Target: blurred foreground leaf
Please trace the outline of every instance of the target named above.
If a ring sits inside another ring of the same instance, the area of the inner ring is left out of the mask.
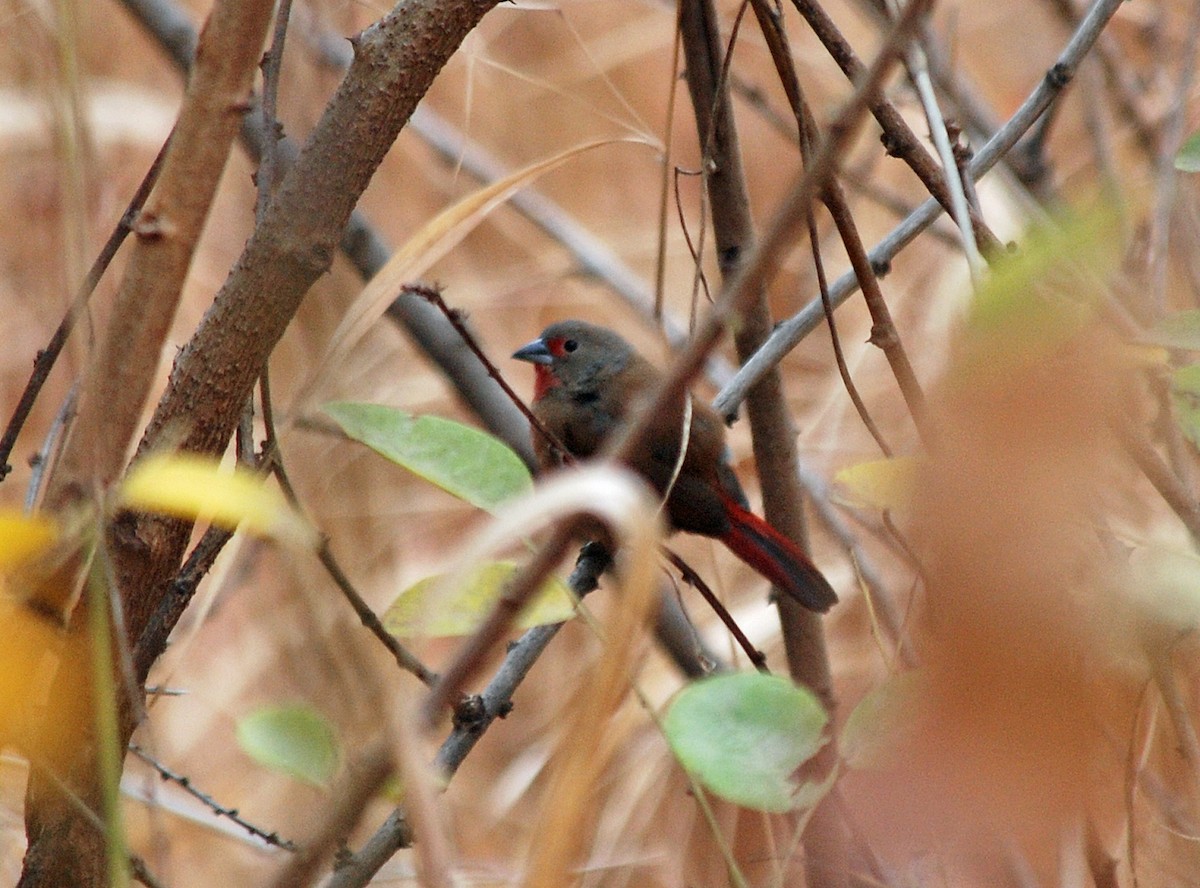
[[[1185,141],[1176,155],[1174,161],[1175,168],[1184,172],[1200,172],[1200,132],[1195,132]]]
[[[0,510],[0,572],[8,570],[49,548],[58,538],[58,531],[56,523],[46,518],[34,515],[25,515],[17,510]]]
[[[916,480],[917,462],[914,457],[895,457],[860,463],[843,468],[835,474],[834,479],[839,488],[836,497],[839,501],[852,506],[878,510],[893,510],[905,507],[911,500]]]
[[[1157,321],[1151,330],[1147,331],[1142,338],[1147,342],[1167,348],[1200,351],[1200,310],[1193,309],[1171,313]]]
[[[469,575],[463,586],[438,595],[444,575],[437,575],[421,580],[401,593],[383,614],[382,621],[388,632],[398,637],[426,636],[431,637],[451,637],[467,635],[475,631],[498,597],[504,585],[517,567],[512,562],[497,562],[483,565]],[[538,625],[563,622],[574,616],[574,600],[567,587],[561,580],[551,577],[515,622],[523,630]]]
[[[240,748],[259,764],[310,784],[322,787],[327,786],[336,772],[340,761],[340,747],[335,730],[322,714],[303,703],[261,708],[240,719],[235,730]]]
[[[387,459],[411,471],[466,502],[493,513],[503,501],[532,490],[532,478],[523,461],[505,444],[489,434],[454,421],[432,416],[414,417],[400,410],[382,405],[344,402],[326,404],[323,409],[348,436],[366,445]]]
[[[903,746],[903,740],[917,725],[917,713],[923,686],[922,674],[915,669],[891,676],[861,699],[849,716],[842,731],[839,748],[843,759],[850,767],[861,769],[881,769],[903,763],[896,760],[893,750]]]
[[[1171,396],[1176,415],[1176,419],[1184,435],[1195,446],[1200,448],[1200,365],[1189,365],[1179,369],[1171,375]]]
[[[964,367],[976,382],[1004,381],[1016,366],[1039,363],[1070,340],[1093,317],[1095,305],[1108,268],[1115,264],[1113,244],[1118,237],[1115,212],[1102,208],[1035,229],[1025,238],[1019,251],[1002,257],[990,267],[988,276],[970,306],[964,340],[970,360]]]
[[[176,453],[150,456],[137,462],[121,485],[120,502],[125,507],[183,518],[208,521],[232,529],[242,526],[251,532],[308,548],[316,546],[316,531],[291,506],[280,491],[255,474],[244,469],[223,470],[217,460],[189,453]]]
[[[721,797],[747,807],[770,812],[783,812],[814,804],[816,795],[795,782],[794,774],[825,742],[823,731],[828,717],[813,694],[780,677],[751,672],[706,678],[689,686],[672,703],[663,722],[667,739],[680,762],[704,786]]]

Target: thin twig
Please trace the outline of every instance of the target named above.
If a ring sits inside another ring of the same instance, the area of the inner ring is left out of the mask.
[[[378,616],[357,590],[333,554],[329,537],[321,532],[315,553],[320,562],[359,618],[361,622],[392,655],[400,668],[412,674],[425,684],[430,685],[437,676],[403,645],[383,626]],[[289,502],[299,511],[303,511],[303,506],[285,468],[275,423],[268,372],[264,371],[260,382],[265,432],[262,462],[275,477]]]
[[[851,261],[865,292],[877,292],[877,300],[868,299],[868,307],[882,305],[882,317],[877,318],[872,333],[872,343],[886,345],[889,357],[899,351],[903,366],[912,372],[879,289],[877,279],[866,257],[865,249],[837,178],[832,178],[821,194],[821,199],[833,217]],[[803,94],[780,16],[763,0],[752,0],[753,7],[793,113],[796,138],[804,161],[811,155],[817,131],[816,122]],[[832,302],[829,298],[825,267],[820,251],[814,211],[811,204],[807,209],[810,245],[820,294],[824,305],[836,364],[844,386],[857,413],[885,456],[890,456],[893,452],[870,414],[851,376],[835,321]],[[916,385],[914,402],[920,411],[911,413],[916,418],[924,413],[920,388]],[[876,339],[876,328],[882,334]],[[902,381],[902,391],[908,390]]]
[[[1116,431],[1120,442],[1127,453],[1185,526],[1195,541],[1200,541],[1200,502],[1182,483],[1141,432],[1132,428],[1128,423],[1117,424]]]
[[[1109,20],[1124,0],[1096,0],[1088,11],[1047,74],[1002,128],[981,148],[970,164],[970,177],[978,180],[1007,153],[1061,93]],[[734,414],[749,390],[757,382],[804,338],[823,322],[824,310],[818,297],[792,317],[778,324],[770,338],[754,356],[744,363],[732,382],[723,388],[713,405],[723,417]],[[869,253],[870,262],[878,270],[885,270],[896,255],[941,214],[942,206],[931,197],[897,227]],[[830,295],[836,305],[840,305],[858,288],[858,282],[854,272],[847,272],[830,286]]]
[[[258,195],[256,210],[256,220],[261,222],[278,178],[278,168],[280,164],[279,140],[282,136],[282,128],[277,116],[277,99],[285,41],[293,0],[278,0],[272,42],[260,63],[263,76],[263,86],[260,110],[263,130],[266,136],[263,142],[255,179]]]
[[[56,455],[61,449],[66,429],[70,426],[75,410],[78,387],[77,382],[72,385],[46,433],[43,443],[36,454],[30,459],[31,474],[25,500],[25,508],[27,512],[33,511],[39,496],[43,480],[53,464]]]
[[[953,206],[953,199],[943,173],[899,112],[882,93],[872,97],[871,112],[883,130],[883,144],[888,154],[902,159],[918,177],[934,199],[949,211]],[[864,70],[864,66],[822,5],[814,0],[792,0],[795,6],[847,78],[854,83],[859,82]],[[973,215],[972,222],[975,238],[986,256],[999,250],[1000,242],[980,218]]]
[[[570,453],[547,426],[539,419],[507,382],[504,376],[481,348],[473,335],[466,327],[461,311],[450,307],[445,301],[438,287],[420,284],[408,284],[403,288],[403,292],[423,299],[437,308],[467,347],[476,358],[487,375],[497,383],[504,393],[529,423],[531,427],[569,461]]]
[[[824,479],[800,466],[799,478],[819,520],[841,545],[853,563],[866,588],[871,610],[876,615],[896,649],[896,658],[907,667],[915,666],[916,658],[911,645],[904,636],[904,620],[876,565],[855,534],[831,504],[828,486]]]
[[[171,141],[172,132],[163,143],[117,224],[109,236],[76,294],[72,303],[46,347],[38,352],[35,358],[33,372],[0,439],[0,483],[13,468],[8,462],[18,437],[48,376],[89,299],[122,243],[132,230],[134,222],[157,180],[165,156]]]
[[[365,807],[379,791],[395,768],[387,743],[378,742],[357,756],[354,762],[347,768],[345,778],[332,794],[332,801],[325,806],[320,823],[312,835],[284,865],[271,883],[272,888],[293,888],[310,883],[322,861],[331,850],[344,841],[361,819]]]
[[[971,220],[972,208],[967,199],[959,169],[955,160],[947,129],[946,121],[937,100],[929,70],[927,56],[918,39],[909,48],[906,59],[911,79],[915,86],[929,125],[931,137],[941,162],[942,172],[951,200],[950,214],[959,228],[963,248],[974,285],[979,286],[984,270],[984,259],[980,254]]]
[[[200,582],[208,573],[226,544],[232,539],[234,531],[213,525],[206,530],[160,598],[156,610],[150,617],[134,648],[133,655],[134,669],[139,681],[144,683],[153,664],[166,648],[169,635],[192,599]]]
[[[513,695],[563,624],[557,623],[530,628],[508,648],[504,660],[485,689],[478,696],[468,697],[455,707],[454,726],[436,754],[435,765],[450,780],[493,722],[508,715],[512,708]],[[396,851],[411,844],[413,840],[412,828],[403,808],[396,808],[363,848],[339,861],[325,888],[359,888],[366,885]],[[580,599],[597,588],[599,577],[611,565],[611,556],[602,545],[588,545],[582,549],[568,583],[573,594]]]
[[[154,770],[162,780],[174,783],[213,812],[216,816],[226,818],[251,835],[270,846],[294,852],[300,847],[290,840],[282,838],[274,831],[269,832],[256,826],[240,815],[237,809],[223,806],[212,797],[196,788],[190,778],[167,767],[138,745],[131,743],[128,748],[130,752]]]
[[[766,655],[756,648],[733,618],[724,605],[696,571],[683,559],[673,552],[664,548],[668,559],[680,572],[685,582],[697,589],[746,655],[751,664],[759,671],[767,674],[771,671],[766,667]]]

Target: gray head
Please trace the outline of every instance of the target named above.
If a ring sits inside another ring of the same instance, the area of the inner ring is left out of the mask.
[[[561,383],[572,389],[583,387],[612,375],[624,368],[633,352],[632,347],[618,334],[606,328],[578,320],[564,320],[548,326],[539,337],[514,353],[513,358],[533,363],[537,371],[537,391],[534,397],[540,397],[550,386]]]

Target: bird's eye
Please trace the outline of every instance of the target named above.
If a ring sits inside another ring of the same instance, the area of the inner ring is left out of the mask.
[[[563,344],[563,350],[568,353],[573,352],[578,348],[578,342],[573,339],[567,339]]]

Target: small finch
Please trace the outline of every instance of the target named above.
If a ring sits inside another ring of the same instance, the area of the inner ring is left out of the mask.
[[[629,465],[666,498],[666,512],[672,528],[715,538],[785,593],[810,610],[825,612],[838,600],[835,592],[820,572],[793,542],[749,511],[746,497],[727,459],[725,429],[718,415],[706,404],[693,399],[686,454],[672,484],[683,435],[684,400],[656,418],[644,447],[629,460]],[[538,338],[518,350],[512,357],[533,363],[536,375],[532,412],[552,432],[573,457],[584,459],[597,454],[662,378],[662,374],[613,330],[569,319],[547,327]],[[543,467],[555,467],[563,461],[555,446],[534,430],[534,448]]]

